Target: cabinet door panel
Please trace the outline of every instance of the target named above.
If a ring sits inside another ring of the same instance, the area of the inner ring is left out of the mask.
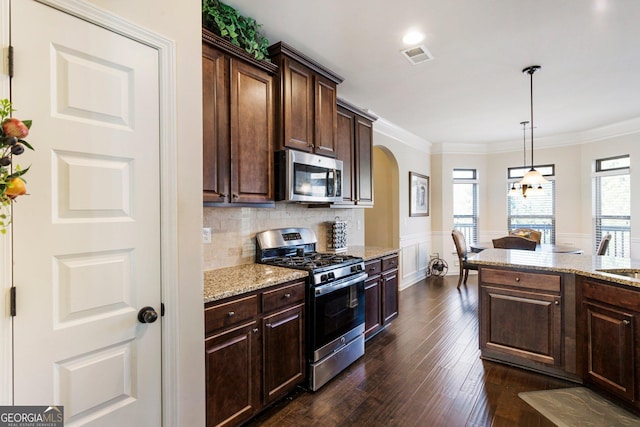
[[[283,98],[283,108],[284,146],[308,152],[312,151],[313,137],[314,105],[314,83],[312,71],[298,63],[287,58],[283,60]]]
[[[305,375],[304,342],[304,303],[264,318],[264,387],[265,403],[269,403],[284,395],[303,380]]]
[[[334,157],[336,153],[337,121],[337,91],[336,84],[324,78],[317,76],[315,87],[315,121],[314,150],[317,154]]]
[[[559,296],[493,287],[481,286],[481,318],[480,345],[483,352],[506,355],[550,365],[560,365],[561,359],[561,305]]]
[[[585,307],[586,318],[587,352],[586,380],[597,385],[598,387],[631,401],[635,398],[634,376],[634,366],[635,366],[633,341],[634,337],[634,316],[623,311],[586,302]]]
[[[376,275],[374,276],[369,276],[365,282],[365,338],[369,338],[379,331],[382,327],[381,295],[381,276]]]
[[[374,201],[373,178],[373,164],[372,141],[373,136],[372,129],[372,123],[366,119],[356,118],[356,156],[357,160],[356,165],[357,184],[356,191],[356,200],[358,205],[373,205]]]
[[[202,59],[203,77],[203,186],[205,202],[224,202],[228,192],[229,165],[227,160],[229,155],[229,116],[227,107],[228,103],[228,60],[225,55],[203,43],[203,55]]]
[[[385,324],[396,318],[398,315],[398,272],[397,268],[392,270],[383,272],[382,277],[383,289],[382,287],[383,297],[383,322]]]
[[[228,425],[236,425],[242,421],[247,419],[256,412],[260,405],[260,390],[258,386],[260,377],[259,351],[258,331],[256,321],[211,337],[205,340],[207,415],[207,426]]]
[[[231,59],[231,178],[231,202],[256,203],[273,201],[273,95],[272,78],[269,74],[244,63]]]
[[[337,135],[336,158],[343,161],[343,184],[342,188],[343,194],[343,201],[348,203],[353,201],[354,193],[354,186],[355,180],[353,164],[355,148],[354,144],[355,118],[353,114],[338,108],[337,117]]]

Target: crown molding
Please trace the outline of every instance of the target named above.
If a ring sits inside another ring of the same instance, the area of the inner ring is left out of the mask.
[[[428,154],[431,154],[432,143],[402,128],[370,111],[368,112],[375,115],[379,118],[373,123],[373,128],[374,132],[385,136],[418,150]]]
[[[640,117],[636,117],[631,119],[611,124],[582,131],[571,132],[545,137],[539,137],[535,139],[535,149],[553,148],[580,145],[604,140],[633,134],[640,133]],[[432,154],[489,154],[496,153],[517,152],[522,149],[522,139],[483,144],[463,143],[439,143],[433,144]]]

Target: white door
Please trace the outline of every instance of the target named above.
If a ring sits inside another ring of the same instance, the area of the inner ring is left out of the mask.
[[[11,12],[11,40],[14,50],[14,75],[11,85],[16,117],[34,120],[28,140],[35,149],[15,159],[23,166],[33,165],[26,176],[28,195],[18,199],[14,210],[13,238],[14,282],[17,292],[17,314],[14,320],[14,389],[16,405],[64,405],[65,425],[120,426],[161,426],[161,321],[142,323],[138,321],[138,310],[149,305],[160,315],[161,292],[160,259],[159,123],[158,57],[156,50],[108,30],[30,0],[13,0]]]

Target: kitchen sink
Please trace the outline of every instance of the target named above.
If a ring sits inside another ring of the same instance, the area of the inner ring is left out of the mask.
[[[597,271],[599,272],[611,274],[630,278],[636,279],[640,279],[640,270],[622,269],[598,269]]]

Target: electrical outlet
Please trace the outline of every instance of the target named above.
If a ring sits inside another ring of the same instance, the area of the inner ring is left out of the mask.
[[[211,228],[205,227],[203,230],[202,239],[203,243],[211,243]]]

